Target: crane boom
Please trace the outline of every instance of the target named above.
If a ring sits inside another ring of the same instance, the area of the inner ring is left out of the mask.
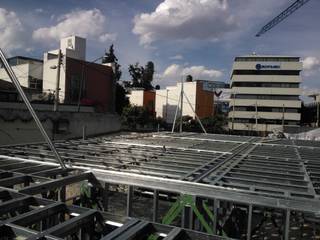
[[[293,13],[309,1],[311,0],[297,0],[292,4],[285,10],[269,22],[263,27],[261,29],[256,35],[256,37],[258,37],[260,36],[271,29]]]

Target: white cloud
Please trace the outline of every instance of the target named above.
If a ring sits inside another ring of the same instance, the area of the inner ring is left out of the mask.
[[[153,42],[159,40],[181,40],[190,39],[217,40],[224,36],[227,33],[237,28],[237,24],[229,10],[228,5],[226,0],[165,0],[164,2],[160,3],[154,11],[150,13],[145,13],[135,16],[134,23],[133,33],[139,35],[141,45],[149,45]]]
[[[310,56],[308,57],[307,57],[302,60],[303,64],[303,70],[304,68],[303,74],[306,76],[311,76],[317,73],[319,73],[320,69],[320,62],[319,58],[311,56]]]
[[[204,66],[191,66],[185,67],[178,64],[173,64],[169,66],[168,66],[163,73],[160,80],[156,83],[163,85],[161,86],[174,85],[177,83],[175,82],[181,81],[181,77],[185,77],[187,75],[192,75],[193,79],[210,80],[216,79],[221,77],[223,76],[223,72],[219,70],[213,69],[209,69]]]
[[[34,10],[36,11],[34,12],[39,13],[44,13],[44,9],[40,8],[38,8]]]
[[[72,35],[77,35],[86,38],[96,39],[101,42],[109,41],[110,40],[115,39],[116,35],[105,31],[105,27],[107,24],[106,18],[99,9],[93,9],[89,10],[77,10],[57,17],[58,24],[48,27],[43,27],[38,29],[33,32],[33,39],[40,41],[42,40],[47,41],[56,41],[64,37]]]
[[[320,66],[320,60],[318,58],[310,56],[311,57],[307,57],[303,59],[303,68],[306,70],[311,70],[317,68],[319,68]]]
[[[106,33],[104,34],[99,37],[99,41],[103,43],[110,41],[112,42],[116,41],[117,37],[117,34],[115,33]]]
[[[10,55],[12,51],[20,49],[23,49],[26,45],[26,37],[24,29],[22,24],[16,13],[11,11],[7,11],[6,9],[0,8],[0,41],[1,47],[4,51]]]
[[[183,60],[184,59],[182,55],[178,54],[174,56],[172,56],[168,59],[175,60]]]

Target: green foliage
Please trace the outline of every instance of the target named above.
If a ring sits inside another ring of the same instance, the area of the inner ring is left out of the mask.
[[[127,87],[139,88],[143,88],[146,90],[151,90],[155,88],[152,85],[154,70],[154,66],[153,62],[149,61],[146,65],[145,67],[141,66],[140,67],[138,62],[133,65],[129,65],[129,66],[128,70],[131,77],[131,82],[127,83]]]
[[[120,115],[121,115],[124,108],[125,107],[129,105],[129,100],[127,96],[126,95],[126,91],[123,86],[122,86],[118,83],[116,83],[116,96],[115,107],[115,111]]]
[[[224,127],[227,123],[227,121],[226,117],[222,114],[217,114],[217,115],[201,119],[201,121],[204,127],[208,133],[224,133],[225,131]],[[198,121],[189,116],[183,116],[183,130],[185,131],[202,132],[201,126],[199,125]]]
[[[139,106],[134,106],[131,105],[124,107],[121,118],[122,118],[122,124],[127,127],[131,129],[136,130],[138,126],[142,126],[147,125],[151,123],[153,123],[153,119],[148,110],[144,108]]]

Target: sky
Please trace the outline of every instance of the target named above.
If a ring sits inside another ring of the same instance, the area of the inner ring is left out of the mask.
[[[151,0],[56,0],[52,1],[44,0],[0,0],[0,46],[8,56],[20,55],[38,58],[42,58],[44,52],[58,48],[58,43],[60,38],[72,35],[78,35],[87,39],[87,61],[101,57],[112,43],[115,47],[115,53],[119,60],[123,74],[122,80],[129,80],[128,65],[138,62],[144,66],[149,60],[154,62],[156,71],[154,82],[162,87],[175,84],[183,76],[190,74],[196,79],[217,80],[228,82],[234,57],[253,53],[262,54],[299,56],[303,62],[304,68],[302,76],[304,94],[320,90],[320,30],[318,25],[320,21],[320,0],[312,0],[271,30],[258,38],[254,36],[260,28],[296,0]]]

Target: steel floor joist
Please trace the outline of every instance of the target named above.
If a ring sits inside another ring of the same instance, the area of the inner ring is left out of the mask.
[[[153,192],[171,192],[175,194],[189,194],[198,199],[207,199],[217,202],[229,202],[243,206],[246,210],[248,220],[247,239],[253,237],[255,228],[250,224],[257,208],[267,209],[271,208],[284,213],[283,231],[284,239],[289,239],[289,230],[296,212],[312,218],[318,223],[320,215],[320,144],[314,141],[286,140],[226,135],[186,133],[153,133],[149,134],[132,134],[91,138],[84,140],[56,141],[55,146],[62,158],[71,169],[63,170],[56,164],[53,155],[45,144],[29,144],[0,147],[0,186],[8,188],[14,187],[22,194],[32,195],[49,193],[55,189],[83,180],[94,181],[98,180],[106,184],[120,184],[136,188],[149,189]],[[166,233],[166,239],[187,239],[185,231],[178,228]],[[143,228],[143,234],[155,231],[155,226],[147,222],[137,224],[136,228],[130,229],[130,233]],[[118,228],[119,236],[130,236]],[[156,202],[159,194],[153,196]],[[58,233],[56,237],[65,237]],[[90,213],[91,217],[98,213]],[[51,236],[51,231],[45,233]],[[127,213],[130,218],[130,209]],[[133,199],[128,197],[129,202]]]

